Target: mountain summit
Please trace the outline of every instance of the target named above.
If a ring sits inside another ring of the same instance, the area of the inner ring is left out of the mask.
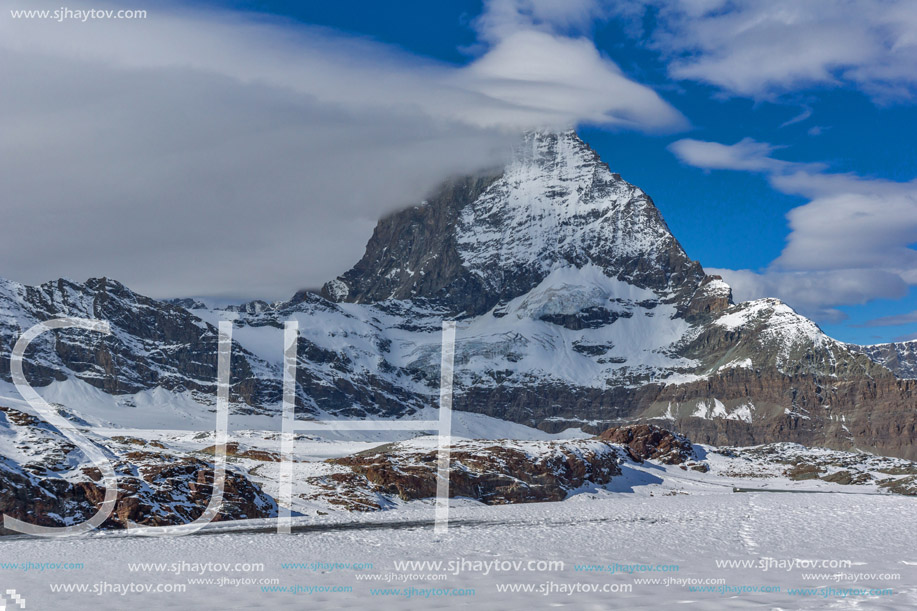
[[[727,284],[690,259],[673,236],[649,196],[617,175],[574,132],[527,134],[516,149],[513,161],[501,170],[451,180],[425,201],[380,221],[359,263],[317,293],[301,292],[287,302],[236,307],[232,386],[235,417],[276,414],[280,401],[282,327],[291,317],[300,321],[296,401],[299,418],[411,416],[437,404],[442,320],[458,319],[454,388],[454,408],[556,432],[573,427],[595,432],[626,423],[660,421],[702,443],[749,445],[780,441],[917,458],[917,417],[912,346],[858,348],[830,339],[815,324],[774,298],[734,304]],[[9,353],[20,332],[39,321],[60,316],[103,318],[113,323],[110,336],[71,330],[45,335],[26,356],[26,373],[47,397],[74,417],[90,423],[136,426],[139,419],[168,429],[174,416],[198,408],[197,421],[211,421],[205,404],[212,399],[216,374],[216,321],[227,315],[194,302],[166,304],[138,295],[117,283],[103,279],[80,284],[60,280],[35,288],[0,282],[0,378],[9,380]]]
[[[614,173],[574,131],[560,133],[528,132],[514,151],[514,160],[502,171],[450,181],[420,205],[392,215],[379,223],[360,262],[345,274],[323,286],[322,295],[336,301],[370,303],[393,299],[424,299],[441,306],[454,316],[478,316],[533,289],[558,268],[597,266],[604,275],[664,295],[664,301],[678,304],[680,313],[689,315],[699,308],[693,300],[706,277],[700,265],[689,258],[671,232],[649,196]]]

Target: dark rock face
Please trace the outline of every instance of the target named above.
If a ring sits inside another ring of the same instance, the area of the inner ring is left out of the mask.
[[[194,457],[176,456],[160,452],[134,451],[126,454],[118,466],[125,474],[136,469],[140,477],[119,477],[121,491],[113,515],[102,528],[123,528],[130,522],[152,526],[187,524],[200,516],[208,505],[213,488],[213,465]],[[225,480],[223,505],[213,522],[270,517],[277,516],[276,503],[240,473],[228,472]],[[101,504],[105,494],[102,489],[89,485],[87,499],[96,507]]]
[[[645,460],[657,460],[665,464],[682,464],[694,455],[693,447],[688,439],[683,436],[675,434],[654,425],[641,424],[607,429],[598,438],[609,442],[625,446],[631,458],[637,462],[641,462]]]
[[[206,309],[207,307],[205,303],[199,300],[191,298],[174,298],[163,300],[164,302],[187,310]]]
[[[631,317],[633,314],[629,312],[620,313],[615,311],[597,307],[589,307],[572,314],[546,314],[539,317],[540,320],[561,326],[574,331],[593,328],[599,328],[611,324],[621,317]]]
[[[81,452],[54,429],[31,416],[10,408],[0,407],[1,425],[17,436],[21,447],[35,451],[35,458],[17,464],[5,458],[0,474],[0,512],[31,524],[58,527],[86,520],[96,513],[104,499],[104,489],[97,483],[102,477],[94,466],[80,467]],[[209,503],[213,487],[214,465],[198,458],[166,451],[161,444],[130,438],[113,438],[113,465],[118,478],[118,494],[114,512],[101,528],[108,529],[124,529],[131,522],[147,526],[163,526],[189,523],[201,515]],[[276,503],[243,475],[228,470],[225,481],[223,506],[214,521],[270,517],[278,515]]]
[[[879,378],[857,377],[836,380],[806,376],[787,376],[750,372],[732,372],[726,375],[672,389],[658,399],[690,406],[692,410],[707,397],[714,396],[728,406],[752,402],[756,406],[751,421],[693,417],[685,412],[675,420],[674,427],[698,442],[716,445],[751,445],[781,441],[791,441],[809,446],[862,450],[910,459],[917,459],[917,416],[915,386],[912,380],[899,380],[887,373]]]
[[[202,321],[181,307],[139,295],[117,282],[103,278],[88,280],[84,285],[61,279],[34,288],[8,283],[0,286],[0,304],[12,311],[21,313],[18,319],[0,320],[0,378],[10,381],[10,355],[19,334],[38,322],[61,317],[100,319],[110,322],[112,333],[107,335],[76,329],[66,329],[47,333],[36,340],[25,353],[24,372],[31,385],[38,387],[73,376],[110,394],[128,394],[157,387],[173,390],[186,390],[212,395],[216,390],[218,333],[216,328]],[[236,344],[233,351],[231,380],[234,398],[252,407],[277,401],[280,395],[280,381],[254,375],[253,367],[265,368],[265,364]]]
[[[380,221],[368,243],[364,256],[353,268],[336,280],[325,284],[321,291],[322,296],[333,301],[344,301],[356,303],[371,303],[393,299],[399,300],[424,299],[443,304],[456,313],[477,313],[486,311],[493,305],[494,296],[488,294],[480,278],[463,267],[455,234],[450,230],[456,226],[461,209],[481,196],[498,178],[495,174],[451,180],[423,204],[392,215]]]
[[[461,441],[451,449],[450,496],[470,498],[489,504],[525,503],[563,500],[573,490],[589,484],[602,485],[621,473],[620,465],[622,457],[614,447],[599,441],[541,442],[483,442]],[[395,444],[378,450],[327,461],[351,469],[356,478],[339,473],[336,483],[352,488],[368,488],[376,493],[411,500],[434,497],[436,493],[437,455],[435,451],[424,451],[405,444]],[[377,509],[379,505],[354,502],[350,509]],[[359,493],[353,489],[345,498],[359,498]]]
[[[701,282],[684,312],[685,318],[691,321],[703,321],[714,315],[725,311],[733,304],[731,291],[722,281],[722,277],[717,275],[707,275]]]

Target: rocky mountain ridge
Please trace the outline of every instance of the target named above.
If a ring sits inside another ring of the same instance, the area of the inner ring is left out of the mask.
[[[911,341],[884,343],[864,346],[848,345],[851,350],[865,354],[874,361],[886,367],[901,378],[910,379],[917,379],[917,340],[909,340]]]
[[[63,280],[32,288],[8,282],[0,283],[0,379],[9,380],[9,352],[20,333],[40,320],[66,315],[110,320],[112,336],[69,330],[46,334],[26,356],[26,374],[35,386],[52,390],[72,379],[120,399],[119,405],[140,404],[138,394],[165,390],[154,406],[185,395],[208,410],[216,382],[216,322],[230,314],[235,318],[232,388],[234,414],[277,415],[280,399],[283,321],[295,318],[300,322],[297,381],[298,417],[412,417],[437,404],[442,320],[458,319],[454,407],[555,432],[574,427],[597,433],[609,427],[634,422],[661,422],[706,444],[743,445],[784,441],[916,458],[917,454],[917,381],[907,378],[908,351],[887,358],[871,348],[852,347],[827,337],[817,326],[774,298],[734,304],[728,285],[688,257],[647,195],[614,174],[574,132],[527,135],[509,167],[489,175],[453,179],[421,204],[381,220],[362,259],[351,270],[325,285],[319,294],[305,291],[282,303],[251,302],[230,311],[209,309],[195,301],[166,303],[146,298],[109,279],[96,279],[80,284]],[[128,426],[137,413],[117,408],[95,421]],[[75,408],[73,416],[93,419]]]

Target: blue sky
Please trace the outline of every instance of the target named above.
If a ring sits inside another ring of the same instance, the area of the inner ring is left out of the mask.
[[[256,190],[286,170],[303,169],[298,183],[287,177],[261,205],[285,218],[309,212],[302,224],[322,228],[297,239],[280,225],[242,232],[232,220],[218,221],[232,243],[249,242],[255,256],[229,265],[209,264],[211,283],[197,270],[161,278],[145,258],[121,269],[109,253],[63,270],[75,276],[95,265],[153,295],[202,293],[227,297],[248,292],[281,298],[306,261],[316,261],[306,286],[343,271],[358,254],[375,218],[428,187],[431,178],[470,168],[514,129],[572,124],[614,170],[650,194],[690,256],[731,282],[738,299],[778,296],[817,321],[831,336],[863,344],[917,336],[917,152],[917,4],[902,0],[771,2],[704,0],[653,1],[533,0],[358,2],[209,1],[153,6],[143,24],[33,24],[1,32],[15,39],[0,51],[37,64],[57,52],[88,82],[114,91],[134,77],[146,89],[136,106],[158,102],[143,115],[190,135],[204,128],[251,153],[223,159],[225,147],[216,145],[208,162],[247,169],[225,186],[218,205],[206,199],[214,192],[189,174],[184,190],[202,200],[200,211],[179,202],[171,212],[209,220],[216,206],[245,226]],[[112,195],[113,225],[138,233],[120,244],[174,245],[175,260],[188,253],[187,240],[149,214],[136,223]],[[363,192],[342,188],[346,176],[315,187],[308,168],[324,179],[337,171],[321,167],[330,158],[363,174],[366,182],[396,173],[405,177],[400,189]],[[153,168],[179,153],[195,163],[190,144],[161,129],[137,134]],[[278,264],[275,284],[263,284],[257,258],[290,259],[273,245],[296,243],[293,263]],[[41,92],[51,86],[14,72],[0,75]],[[15,278],[30,281],[51,268],[39,259]],[[52,87],[71,87],[92,106],[94,95],[77,82]],[[120,164],[113,152],[100,145],[99,164]],[[234,256],[214,243],[200,257],[216,252],[223,262]],[[157,202],[182,200],[176,188],[156,195]],[[295,209],[284,203],[306,191],[314,195]],[[161,190],[153,174],[138,173],[137,180]],[[315,143],[312,150],[291,139],[297,133]],[[65,208],[49,198],[46,213]],[[141,130],[126,116],[125,133]],[[342,221],[326,210],[343,209]],[[134,178],[134,167],[118,174]],[[81,189],[75,178],[66,189]]]
[[[917,110],[911,97],[876,100],[857,87],[834,83],[806,83],[769,99],[734,95],[708,83],[670,78],[666,61],[658,51],[647,48],[649,33],[636,37],[627,35],[633,19],[597,19],[583,30],[595,41],[596,47],[636,81],[652,86],[690,120],[690,127],[672,134],[650,135],[636,131],[610,130],[594,125],[581,125],[578,130],[614,169],[649,193],[690,255],[709,268],[764,270],[782,253],[789,231],[786,213],[808,201],[802,196],[782,193],[769,185],[766,177],[756,173],[696,168],[679,161],[666,147],[684,137],[732,144],[746,137],[781,147],[774,155],[786,161],[824,163],[832,173],[853,173],[865,177],[904,182],[917,178]],[[303,22],[328,26],[400,46],[410,52],[464,65],[474,60],[475,33],[471,23],[484,9],[482,2],[445,2],[355,3],[236,2],[236,8],[281,14]],[[806,308],[832,336],[859,343],[886,341],[917,333],[917,315],[912,323],[871,327],[858,326],[885,317],[917,311],[917,288],[911,287],[903,297],[890,299],[874,298],[867,293],[855,303],[825,303],[834,315],[819,315],[812,307]],[[644,20],[653,19],[650,10]]]

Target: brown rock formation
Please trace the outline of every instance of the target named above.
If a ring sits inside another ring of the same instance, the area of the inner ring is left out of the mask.
[[[640,424],[606,429],[598,438],[611,443],[624,445],[632,459],[638,462],[646,460],[657,460],[665,464],[681,464],[693,456],[694,452],[693,447],[688,439],[681,435],[674,434],[655,425]]]
[[[489,504],[500,504],[563,500],[571,490],[590,484],[603,485],[621,473],[619,465],[622,458],[615,448],[601,441],[582,440],[565,442],[506,442],[502,443],[463,441],[456,444],[451,451],[450,496],[471,498]],[[416,449],[406,444],[394,444],[368,452],[327,461],[333,464],[349,467],[362,481],[341,481],[337,483],[361,484],[376,492],[409,500],[433,497],[436,493],[436,452]]]

